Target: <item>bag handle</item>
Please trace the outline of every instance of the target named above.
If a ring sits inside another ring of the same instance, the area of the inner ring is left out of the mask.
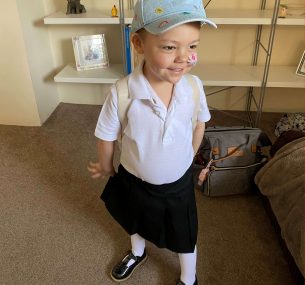
[[[218,159],[211,159],[213,164],[213,162],[218,162],[222,161],[231,157],[244,145],[246,145],[246,143],[242,144],[235,148],[230,152],[226,155]]]

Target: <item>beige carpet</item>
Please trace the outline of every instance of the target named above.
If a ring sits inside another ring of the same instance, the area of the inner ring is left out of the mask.
[[[69,285],[84,284],[89,285],[114,284],[108,276],[112,266],[129,248],[129,237],[112,219],[106,211],[99,197],[103,188],[104,182],[91,180],[86,169],[87,161],[95,159],[95,141],[93,133],[100,107],[83,105],[61,104],[42,128],[26,127],[0,126],[0,266],[0,284],[10,285],[59,284]],[[278,242],[278,238],[265,211],[261,198],[257,195],[228,197],[215,199],[208,198],[197,192],[197,200],[199,217],[198,264],[199,285],[295,285]],[[125,284],[172,285],[179,276],[178,258],[175,254],[147,243],[149,259]],[[271,134],[275,123],[282,114],[268,114],[263,117],[262,127]],[[215,113],[209,125],[242,124]]]

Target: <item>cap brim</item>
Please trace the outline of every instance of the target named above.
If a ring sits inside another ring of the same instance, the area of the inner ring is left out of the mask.
[[[168,16],[166,18],[160,19],[159,20],[145,26],[144,27],[147,31],[153,34],[160,34],[165,32],[173,28],[182,24],[193,22],[200,22],[202,26],[203,24],[207,24],[217,29],[217,25],[209,19],[205,18],[200,15],[189,14],[185,13],[186,14],[181,14],[173,16],[172,17]]]

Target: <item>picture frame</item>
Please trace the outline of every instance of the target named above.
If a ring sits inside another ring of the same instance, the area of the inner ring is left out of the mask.
[[[297,68],[296,73],[298,75],[305,76],[305,51],[304,51],[301,58]]]
[[[74,53],[77,71],[87,70],[90,69],[105,68],[109,67],[109,63],[107,47],[106,41],[105,34],[98,34],[96,35],[74,36],[72,39]]]

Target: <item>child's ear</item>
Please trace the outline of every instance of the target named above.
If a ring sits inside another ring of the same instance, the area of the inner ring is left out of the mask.
[[[135,34],[131,35],[131,41],[134,47],[134,49],[138,52],[136,53],[142,54],[144,53],[143,42],[143,41],[139,34],[137,33],[133,33]]]

